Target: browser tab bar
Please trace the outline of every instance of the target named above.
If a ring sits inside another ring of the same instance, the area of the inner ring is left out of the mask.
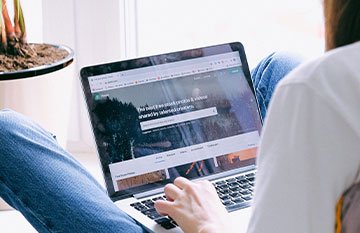
[[[242,66],[238,52],[232,52],[225,54],[202,57],[186,61],[164,64],[133,70],[113,73],[89,77],[89,82],[92,93],[136,85],[176,78],[192,75],[215,71],[218,70]]]

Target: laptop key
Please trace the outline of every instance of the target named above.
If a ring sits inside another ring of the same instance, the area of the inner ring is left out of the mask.
[[[252,193],[248,190],[243,190],[245,191],[241,191],[239,192],[243,195],[248,195]]]
[[[240,195],[240,194],[236,192],[232,192],[234,193],[229,194],[231,197],[236,198],[234,197],[239,197]]]
[[[151,199],[154,201],[160,200],[164,200],[164,198],[162,197],[158,197]]]
[[[222,194],[228,194],[232,191],[231,190],[227,188],[220,191]]]
[[[135,209],[139,211],[143,211],[149,209],[145,206],[134,206]]]
[[[250,177],[246,179],[248,179],[248,180],[253,182],[254,180],[255,182],[255,177]]]
[[[155,213],[157,213],[157,212],[155,208],[151,208],[153,209],[148,209],[141,211],[143,214],[147,215],[151,215]]]
[[[240,197],[247,201],[250,201],[252,199],[251,195],[247,195]]]
[[[248,184],[241,184],[240,187],[244,189],[247,189],[253,187]]]
[[[151,209],[154,208],[155,203],[151,202],[153,203],[147,203],[145,206]]]
[[[159,224],[164,228],[166,229],[170,229],[175,228],[177,224],[172,220],[168,218],[164,217],[157,219],[154,221]]]
[[[217,188],[220,189],[224,189],[228,188],[228,185],[226,184],[221,184],[223,185],[218,185]]]
[[[169,229],[175,228],[177,226],[175,225],[169,221],[170,222],[165,222],[161,224],[160,225],[164,228],[168,230]]]
[[[149,215],[146,215],[151,219],[157,219],[162,217],[163,216],[157,213],[153,213]]]
[[[236,182],[231,182],[227,184],[231,187],[237,186],[240,185]]]
[[[226,184],[226,182],[224,181],[218,181],[214,183],[216,184],[214,185],[218,186]]]
[[[230,212],[240,209],[244,208],[249,206],[249,204],[245,202],[241,202],[243,203],[237,203],[233,205],[226,206],[227,211]]]
[[[241,180],[246,179],[246,176],[244,175],[240,175],[242,176],[237,176],[236,178],[237,180]]]
[[[222,194],[218,196],[220,197],[219,198],[223,200],[224,200],[230,199],[230,196],[226,194]]]
[[[231,179],[226,179],[226,182],[231,183],[232,182],[236,182],[236,179],[234,178],[229,178]]]
[[[229,199],[230,200],[226,200],[222,202],[223,204],[223,205],[227,206],[233,204],[233,202]]]
[[[166,222],[170,222],[171,220],[165,217],[163,217],[161,218],[155,219],[155,222],[161,225],[161,224]]]
[[[131,203],[130,206],[135,207],[133,206],[143,205],[139,202],[134,202],[136,203]]]
[[[253,178],[251,177],[255,177],[255,173],[251,173],[244,175],[249,178],[249,177]]]
[[[229,189],[234,192],[236,191],[240,191],[243,189],[241,187],[237,186],[233,187],[230,187]]]
[[[246,184],[250,182],[246,179],[242,179],[244,180],[238,180],[238,182],[241,186],[241,184]]]
[[[233,198],[232,201],[236,203],[240,203],[244,202],[244,199],[243,199],[239,197],[235,197],[237,198]]]

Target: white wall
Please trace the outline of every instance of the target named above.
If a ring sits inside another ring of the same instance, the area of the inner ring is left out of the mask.
[[[73,85],[64,91],[72,96],[70,135],[69,149],[81,151],[93,150],[93,141],[83,97],[79,83],[78,74],[81,67],[92,64],[108,62],[123,59],[202,46],[233,41],[241,41],[245,46],[250,66],[256,65],[258,61],[272,51],[285,50],[302,53],[304,56],[311,57],[321,54],[323,49],[323,41],[322,15],[320,1],[312,0],[295,1],[283,0],[254,0],[250,1],[242,0],[134,0],[108,0],[104,1],[96,0],[34,0],[23,1],[25,14],[27,18],[29,41],[64,44],[74,48],[76,62],[73,73]]]
[[[42,0],[33,0],[29,1],[21,1],[26,22],[27,31],[27,35],[29,42],[42,42],[43,38],[42,22]],[[7,1],[8,3],[10,14],[13,15],[13,6],[12,1]]]
[[[324,46],[323,41],[322,13],[320,1],[308,0],[299,1],[279,0],[254,0],[250,1],[242,0],[150,0],[107,0],[105,5],[99,0],[66,0],[66,2],[74,2],[75,40],[75,50],[77,54],[77,70],[86,65],[128,58],[178,50],[232,41],[242,41],[245,46],[250,66],[254,66],[265,56],[274,51],[284,50],[297,52],[306,57],[313,57],[321,54]],[[93,142],[86,111],[83,107],[84,103],[80,101],[73,105],[73,120],[76,124],[71,127],[72,133],[72,149],[87,150]],[[49,4],[55,4],[56,0],[43,0]],[[82,99],[82,95],[77,91],[77,100]],[[80,90],[78,83],[75,89]]]
[[[305,56],[309,57],[321,54],[323,50],[322,33],[322,13],[320,1],[312,0],[293,1],[289,0],[220,0],[151,0],[137,0],[138,18],[138,55],[157,53],[233,41],[240,41],[244,44],[248,57],[250,65],[255,65],[261,58],[274,51],[284,50],[302,53]]]
[[[61,1],[53,0],[43,0],[43,20],[44,42],[65,44],[73,48],[75,52],[75,60],[76,64],[73,76],[74,80],[73,85],[64,91],[72,95],[71,118],[69,128],[69,139],[68,148],[72,151],[85,151],[94,150],[94,146],[93,139],[83,97],[79,80],[79,72],[82,67],[94,64],[109,62],[118,60],[124,57],[126,52],[125,47],[125,36],[121,32],[125,24],[122,12],[125,12],[124,4],[124,0],[107,0],[105,5],[102,1],[96,0],[65,0]]]

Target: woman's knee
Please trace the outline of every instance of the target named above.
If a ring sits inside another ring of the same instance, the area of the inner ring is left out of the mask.
[[[0,138],[6,138],[7,135],[14,134],[12,133],[16,131],[21,127],[23,120],[21,116],[21,115],[16,112],[9,109],[2,109],[4,110],[0,110],[0,134],[2,134],[2,137]]]
[[[269,102],[276,87],[280,80],[284,78],[287,74],[297,67],[303,60],[301,56],[297,54],[288,52],[276,52],[271,54],[262,60],[252,71],[252,80],[263,118],[265,117],[268,105]]]
[[[12,110],[6,109],[0,111],[0,144],[4,149],[10,142],[14,144],[26,141],[31,141],[43,138],[43,139],[48,138],[53,139],[51,134],[45,130],[25,116]]]
[[[298,54],[287,52],[277,52],[272,54],[269,65],[274,74],[278,77],[282,77],[286,76],[286,75],[300,64],[303,60],[303,58]]]
[[[255,87],[256,86],[267,84],[267,85],[276,84],[270,82],[277,82],[280,80],[301,63],[304,59],[299,55],[294,53],[286,52],[274,52],[262,60],[257,66],[257,67],[252,70],[252,74]]]
[[[27,168],[32,169],[30,165],[36,163],[40,164],[40,159],[43,159],[38,155],[47,151],[55,151],[57,145],[49,133],[26,117],[12,110],[0,110],[0,176],[7,177],[14,177],[19,173],[23,172]]]
[[[260,88],[265,88],[267,96],[270,97],[275,88],[279,81],[285,77],[289,73],[299,65],[303,60],[300,55],[288,52],[277,52],[272,54],[265,60],[265,64],[262,71],[261,70],[260,78],[258,86]]]

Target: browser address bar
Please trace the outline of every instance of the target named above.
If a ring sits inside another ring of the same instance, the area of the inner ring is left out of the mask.
[[[179,115],[170,116],[142,122],[140,124],[142,131],[149,130],[155,128],[157,128],[188,121],[195,120],[208,117],[215,116],[218,114],[216,107],[212,107],[210,108],[204,109],[186,113],[178,114]]]

